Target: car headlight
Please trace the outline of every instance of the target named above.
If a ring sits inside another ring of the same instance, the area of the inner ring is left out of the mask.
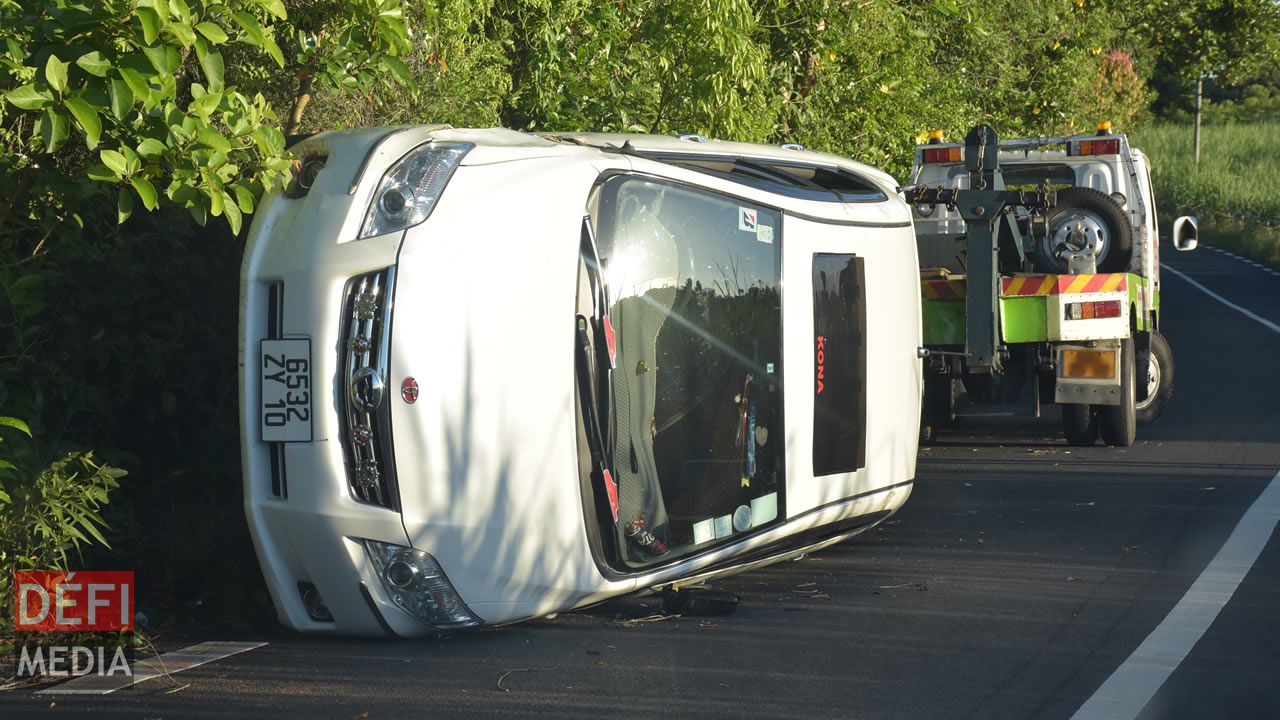
[[[384,588],[396,605],[418,619],[436,628],[458,628],[478,625],[482,622],[468,608],[446,577],[438,562],[429,554],[412,548],[369,540],[364,540],[365,547]]]
[[[425,221],[429,216],[448,182],[466,154],[475,145],[467,143],[429,142],[416,148],[403,157],[384,174],[374,194],[360,235],[361,239],[409,228]]]

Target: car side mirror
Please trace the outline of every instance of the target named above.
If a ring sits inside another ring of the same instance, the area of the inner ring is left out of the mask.
[[[1198,230],[1196,216],[1180,216],[1174,222],[1172,230],[1172,238],[1177,251],[1189,251],[1195,249],[1198,244]]]

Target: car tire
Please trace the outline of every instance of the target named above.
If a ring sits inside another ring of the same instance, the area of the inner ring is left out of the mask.
[[[1103,234],[1104,239],[1102,251],[1097,259],[1097,273],[1124,272],[1128,269],[1133,250],[1133,229],[1123,208],[1113,199],[1101,191],[1084,187],[1074,187],[1058,191],[1056,204],[1047,215],[1047,232],[1033,244],[1031,258],[1036,269],[1041,272],[1062,274],[1068,271],[1067,261],[1058,256],[1055,235],[1064,223],[1078,220],[1094,230]]]
[[[1135,369],[1136,369],[1134,341],[1130,338],[1122,341],[1120,355],[1121,393],[1121,402],[1117,405],[1103,405],[1098,410],[1098,420],[1102,439],[1107,445],[1115,447],[1130,447],[1136,438],[1137,419]]]
[[[1146,387],[1139,387],[1136,407],[1138,424],[1149,424],[1156,421],[1173,395],[1174,379],[1174,363],[1171,347],[1160,332],[1152,331],[1149,352],[1139,358],[1139,362],[1146,360],[1148,364]]]
[[[1097,415],[1092,405],[1071,403],[1061,405],[1063,433],[1068,445],[1073,446],[1090,446],[1094,445],[1098,436],[1099,428]]]

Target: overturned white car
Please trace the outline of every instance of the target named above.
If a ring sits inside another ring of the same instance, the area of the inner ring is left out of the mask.
[[[531,135],[512,131],[412,127],[318,134],[293,148],[302,161],[291,188],[264,201],[253,224],[243,269],[240,352],[245,509],[262,568],[282,623],[302,631],[415,636],[441,629],[518,621],[675,583],[749,569],[838,542],[884,519],[907,500],[914,475],[921,393],[918,267],[910,214],[889,176],[861,164],[791,146],[785,148],[637,135]]]

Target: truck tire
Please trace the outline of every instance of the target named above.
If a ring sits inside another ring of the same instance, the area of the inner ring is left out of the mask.
[[[1068,227],[1076,226],[1095,239],[1100,247],[1097,259],[1097,272],[1102,273],[1124,272],[1128,269],[1133,249],[1133,229],[1124,210],[1115,200],[1098,190],[1084,187],[1075,187],[1057,191],[1057,203],[1049,212],[1047,219],[1048,232],[1035,240],[1030,256],[1036,269],[1046,273],[1064,273],[1068,271],[1067,261],[1059,256]]]
[[[1092,406],[1088,404],[1061,404],[1062,415],[1063,433],[1069,446],[1090,446],[1094,445],[1098,436],[1099,428],[1097,414]]]
[[[1138,424],[1149,424],[1154,422],[1160,415],[1173,394],[1174,366],[1172,351],[1167,341],[1158,331],[1151,332],[1150,350],[1144,358],[1139,358],[1139,363],[1145,358],[1148,362],[1147,384],[1138,388],[1136,406]]]
[[[1134,343],[1132,338],[1122,340],[1120,356],[1121,392],[1121,403],[1117,405],[1103,405],[1098,410],[1099,427],[1103,441],[1109,446],[1118,447],[1128,447],[1132,445],[1136,437],[1137,417],[1135,372],[1136,368]]]

